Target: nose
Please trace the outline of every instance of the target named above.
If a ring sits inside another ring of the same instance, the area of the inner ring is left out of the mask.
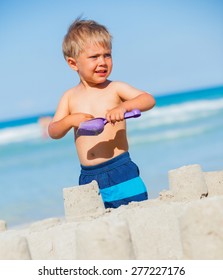
[[[99,64],[101,65],[105,65],[106,64],[105,59],[105,57],[101,55],[100,57],[99,55]]]

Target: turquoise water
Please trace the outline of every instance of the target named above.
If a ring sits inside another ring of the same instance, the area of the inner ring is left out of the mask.
[[[138,165],[142,176],[147,186],[151,198],[157,197],[162,189],[168,189],[168,171],[188,164],[200,164],[204,171],[223,170],[223,87],[214,88],[156,97],[157,105],[153,110],[143,113],[141,117],[137,119],[128,120],[128,132],[131,157]],[[43,138],[41,129],[37,121],[40,116],[33,116],[23,119],[0,122],[0,219],[6,220],[9,226],[26,223],[45,218],[64,215],[63,202],[63,188],[77,185],[80,167],[73,143],[72,132],[60,140],[52,140],[48,138]]]

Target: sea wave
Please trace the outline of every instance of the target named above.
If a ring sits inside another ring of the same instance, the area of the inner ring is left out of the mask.
[[[38,139],[42,137],[43,137],[43,133],[42,129],[39,124],[29,124],[31,125],[26,125],[10,128],[5,128],[0,130],[0,145],[8,144],[17,142],[30,141],[28,140]]]
[[[156,142],[172,140],[193,136],[199,135],[208,131],[212,129],[211,127],[203,126],[199,127],[187,128],[175,129],[171,129],[153,133],[150,133],[138,135],[137,134],[129,136],[129,143],[132,145],[136,145],[148,143],[152,142]]]
[[[219,99],[211,100],[204,100],[189,102],[181,103],[183,104],[172,105],[161,107],[156,107],[150,111],[145,112],[141,118],[137,119],[137,123],[133,122],[129,122],[128,127],[130,131],[137,129],[138,130],[143,130],[147,128],[157,127],[162,126],[168,126],[177,124],[181,123],[192,122],[196,120],[201,120],[211,116],[214,116],[218,114],[223,112],[223,98]]]
[[[138,143],[152,141],[156,141],[159,139],[170,139],[200,133],[207,128],[194,128],[194,121],[206,121],[206,118],[213,116],[217,119],[223,119],[223,98],[219,99],[194,101],[192,102],[186,102],[179,104],[164,106],[160,107],[158,106],[151,110],[143,113],[141,117],[134,120],[128,120],[128,131],[130,134],[132,141]],[[19,126],[0,129],[0,145],[26,141],[30,141],[34,139],[40,139],[47,136],[47,133],[39,123],[33,123]],[[185,127],[180,130],[176,130],[176,126],[181,126],[187,124],[187,130]],[[147,135],[149,129],[158,130],[152,132],[153,136]],[[142,135],[134,137],[137,131]]]

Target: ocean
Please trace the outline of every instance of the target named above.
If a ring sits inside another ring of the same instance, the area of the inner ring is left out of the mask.
[[[131,158],[138,164],[141,176],[147,185],[150,198],[157,198],[161,190],[168,189],[168,171],[185,165],[200,164],[204,172],[211,171],[223,170],[223,85],[222,87],[210,88],[186,92],[177,93],[160,96],[156,96],[156,106],[150,111],[143,113],[140,118],[127,120],[127,124]],[[20,225],[51,217],[64,217],[63,198],[63,188],[77,186],[80,168],[74,145],[73,135],[70,131],[63,139],[53,140],[44,135],[38,119],[44,115],[39,115],[16,120],[0,121],[0,219],[5,220],[9,227]]]

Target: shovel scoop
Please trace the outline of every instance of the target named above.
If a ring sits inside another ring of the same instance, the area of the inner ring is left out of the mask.
[[[104,126],[109,122],[104,118],[94,118],[94,119],[80,123],[80,125],[77,131],[77,136],[85,135],[86,136],[91,136],[97,135],[103,132],[104,128]],[[141,114],[140,110],[136,109],[133,110],[124,114],[124,119],[132,118],[136,118],[141,116]]]

